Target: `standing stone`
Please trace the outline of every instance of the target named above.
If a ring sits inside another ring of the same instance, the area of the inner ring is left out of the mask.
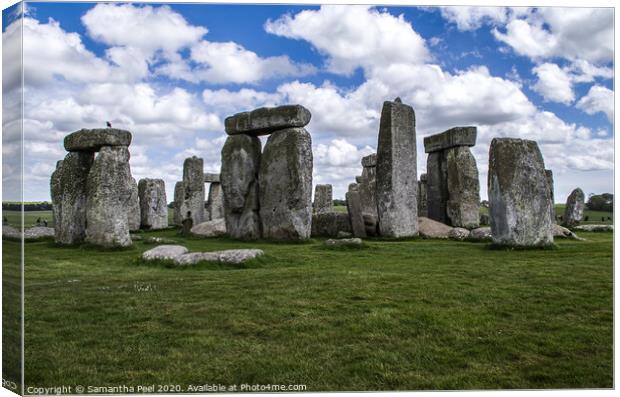
[[[330,213],[334,211],[333,203],[332,188],[332,184],[317,184],[315,187],[314,201],[313,206],[313,213],[316,214],[326,213]]]
[[[581,188],[577,188],[572,191],[567,200],[565,208],[564,217],[564,226],[569,227],[573,227],[579,224],[579,223],[583,218],[583,214],[585,206],[585,197],[584,193]]]
[[[66,245],[83,243],[86,235],[87,191],[87,181],[89,173],[93,164],[94,154],[87,152],[71,152],[66,155],[64,160],[58,162],[57,167],[51,178],[51,193],[53,205],[53,213],[55,225],[55,243]]]
[[[303,128],[291,128],[277,131],[270,135],[265,146],[261,161],[259,173],[259,190],[260,214],[263,227],[263,234],[265,238],[279,240],[300,240],[309,238],[311,231],[312,209],[312,173],[313,165],[312,146],[310,134]]]
[[[420,180],[418,183],[418,217],[428,217],[427,204],[427,174],[420,174]]]
[[[552,170],[548,169],[545,172],[550,190],[551,208],[551,219],[555,222],[556,215],[555,210],[554,188],[554,181],[553,174]]]
[[[209,191],[208,198],[206,205],[205,216],[208,220],[213,220],[220,219],[224,218],[224,213],[223,194],[222,190],[221,183],[217,182],[211,182],[209,187]]]
[[[140,207],[140,202],[139,198],[138,185],[134,177],[132,177],[129,183],[131,193],[128,212],[128,223],[130,231],[136,231],[140,229],[141,220]]]
[[[313,214],[312,220],[311,233],[311,237],[337,237],[340,232],[351,233],[351,226],[349,214],[346,212],[331,212],[327,213]]]
[[[347,208],[351,225],[352,232],[355,237],[365,238],[367,235],[362,212],[361,199],[359,191],[354,190],[347,192],[345,196]]]
[[[281,130],[292,128],[300,128],[305,126],[310,122],[311,114],[309,110],[300,105],[285,105],[273,108],[259,108],[249,112],[244,112],[236,114],[225,119],[225,131],[229,135],[245,134],[255,136],[266,135]]]
[[[237,135],[228,137],[221,151],[221,172],[220,177],[223,197],[226,228],[230,237],[238,239],[257,239],[262,237],[258,195],[258,175],[261,159],[261,142],[259,138],[246,135]]]
[[[480,210],[479,181],[479,177],[475,159],[469,148],[465,146],[458,146],[446,150],[447,178],[447,183],[449,195],[446,205],[446,213],[451,225],[458,228],[473,229],[479,227]]]
[[[493,240],[494,244],[518,247],[546,246],[553,243],[553,225],[550,208],[550,191],[545,172],[543,157],[536,142],[528,140],[505,138],[494,138],[490,147],[488,183],[490,219]]]
[[[105,247],[121,247],[130,246],[132,242],[129,234],[128,213],[131,195],[130,181],[131,177],[129,162],[129,152],[127,146],[103,146],[94,161],[87,180],[86,219],[87,223],[86,234],[86,242]]]
[[[180,181],[175,184],[173,210],[174,208],[173,218],[175,226],[182,226],[183,219],[186,219],[189,209],[185,200],[185,193],[186,189],[184,181]]]
[[[203,159],[193,156],[193,157],[185,159],[183,169],[183,178],[185,190],[184,200],[189,211],[194,225],[204,222],[205,198],[204,173]]]
[[[448,191],[447,174],[447,160],[443,151],[428,153],[427,162],[427,212],[430,219],[446,224],[448,223],[447,212]]]
[[[382,236],[391,237],[405,237],[418,235],[416,145],[415,116],[413,108],[404,104],[403,105],[398,97],[394,102],[384,101],[381,117],[377,153],[376,188],[379,229]]]
[[[361,162],[363,167],[361,179],[357,189],[359,189],[363,216],[366,229],[367,236],[374,236],[378,235],[378,219],[376,193],[376,155],[374,152],[373,154],[363,157]]]
[[[167,197],[166,199],[165,182],[161,179],[154,179],[146,178],[139,181],[139,195],[141,219],[141,224],[142,228],[153,230],[168,228]]]

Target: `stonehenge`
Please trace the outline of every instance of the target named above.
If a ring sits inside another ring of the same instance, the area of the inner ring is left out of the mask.
[[[579,188],[575,188],[568,197],[565,208],[563,225],[566,227],[572,227],[577,226],[579,222],[583,220],[583,214],[585,206],[585,197],[584,192]]]
[[[359,237],[363,238],[367,237],[366,229],[363,216],[362,209],[362,202],[360,193],[358,189],[353,189],[346,193],[346,201],[347,209],[350,219],[352,233],[354,237]]]
[[[377,150],[376,181],[376,194],[379,231],[382,236],[395,238],[415,236],[418,234],[417,194],[416,138],[415,123],[415,116],[413,108],[402,103],[399,97],[393,102],[388,101],[384,102],[381,116]]]
[[[428,174],[424,173],[420,175],[420,179],[418,182],[418,217],[428,217],[427,202],[427,192],[428,186],[427,179],[427,175]]]
[[[332,185],[328,184],[318,184],[315,186],[315,190],[313,206],[313,214],[320,214],[333,212]]]
[[[476,127],[454,127],[442,133],[424,138],[425,153],[428,153],[426,183],[426,210],[429,218],[452,226],[473,229],[479,227],[479,208],[480,204],[478,171],[475,158],[468,147],[475,145],[477,133]]]
[[[140,229],[141,220],[140,205],[139,193],[138,184],[132,176],[130,183],[130,189],[131,193],[128,211],[128,223],[130,231],[136,231]]]
[[[239,113],[225,119],[225,129],[228,137],[222,151],[222,165],[221,180],[224,198],[225,217],[229,235],[234,238],[250,239],[263,238],[278,240],[303,240],[310,237],[312,220],[312,173],[313,165],[311,136],[304,128],[310,121],[311,113],[301,105],[289,105],[272,108],[261,108],[248,112]],[[270,135],[261,153],[261,143],[257,136]]]
[[[545,171],[543,158],[536,142],[527,140],[508,138],[494,138],[491,143],[489,155],[488,187],[491,230],[493,242],[498,245],[514,247],[530,247],[547,246],[553,244],[553,222],[551,218],[551,194]]]
[[[164,229],[168,227],[168,212],[165,188],[165,182],[161,179],[155,179],[145,178],[140,180],[138,185],[141,221],[140,223],[142,228],[151,230]]]
[[[554,193],[554,183],[553,174],[552,170],[546,168],[545,172],[547,180],[548,185],[550,190],[551,208],[551,219],[555,221],[556,217],[555,209],[554,204],[555,204]]]
[[[376,152],[367,156],[361,158],[361,163],[363,168],[360,183],[359,181],[358,187],[360,194],[362,215],[363,217],[367,236],[375,236],[379,233],[377,229],[378,225],[377,201],[376,196],[376,169],[377,159]]]

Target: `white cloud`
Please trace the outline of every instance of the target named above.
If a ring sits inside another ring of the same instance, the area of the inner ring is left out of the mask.
[[[505,31],[495,28],[493,33],[497,39],[507,44],[518,54],[527,56],[535,60],[546,59],[557,57],[573,60],[583,59],[593,63],[603,63],[610,62],[613,58],[614,31],[613,26],[613,9],[607,8],[572,8],[546,7],[530,10],[524,19],[512,19],[506,24]]]
[[[614,92],[603,86],[595,85],[590,88],[588,93],[577,102],[577,108],[578,108],[591,115],[600,112],[605,114],[610,122],[613,122],[614,114]]]
[[[266,31],[273,34],[294,39],[302,39],[309,42],[322,53],[327,56],[327,67],[331,72],[349,75],[360,66],[366,70],[389,65],[396,62],[421,63],[430,59],[430,54],[423,39],[402,16],[396,17],[387,12],[383,12],[364,6],[353,6],[331,5],[322,7],[318,10],[304,10],[295,15],[286,15],[274,21],[269,20],[265,25]]]
[[[569,104],[573,102],[575,97],[572,87],[571,77],[563,70],[558,65],[550,63],[544,63],[533,68],[532,72],[537,75],[538,80],[532,88],[538,93],[543,96],[546,101],[551,101],[565,104]]]
[[[467,31],[479,29],[484,23],[498,24],[496,23],[505,23],[508,19],[508,9],[503,7],[490,7],[468,6],[449,6],[449,7],[440,7],[441,14],[443,18],[456,24],[459,31]]]

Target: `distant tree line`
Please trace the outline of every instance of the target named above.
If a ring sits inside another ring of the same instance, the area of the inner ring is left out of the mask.
[[[346,206],[346,200],[338,199],[334,199],[333,201],[333,205],[336,206]]]
[[[609,193],[604,193],[599,195],[591,194],[589,195],[588,200],[586,204],[586,208],[590,210],[600,211],[613,212],[613,194]]]
[[[52,210],[52,203],[46,202],[27,203],[23,203],[24,211],[45,211]],[[18,202],[2,202],[2,210],[13,211],[21,211],[22,204]]]

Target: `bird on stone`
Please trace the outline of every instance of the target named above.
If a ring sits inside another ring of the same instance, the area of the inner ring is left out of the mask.
[[[108,128],[111,128],[112,126],[110,122],[108,121],[107,120],[106,124]]]

